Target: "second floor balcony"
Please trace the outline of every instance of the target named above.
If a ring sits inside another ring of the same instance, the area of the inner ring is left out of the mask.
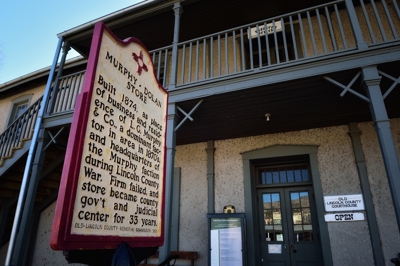
[[[312,61],[323,60],[399,44],[400,38],[400,19],[399,4],[395,1],[389,0],[377,1],[373,0],[361,1],[342,0],[321,5],[262,20],[179,43],[177,47],[178,58],[176,63],[172,62],[173,45],[151,51],[156,69],[158,78],[163,81],[165,87],[174,84],[170,89],[182,89],[199,84],[240,76],[269,71],[280,68],[296,65],[305,64]],[[176,74],[171,77],[172,67],[176,66]]]
[[[157,75],[165,87],[171,91],[223,79],[229,79],[233,76],[242,76],[334,57],[379,49],[399,44],[400,36],[400,14],[399,3],[395,0],[342,0],[330,2],[315,0],[304,1],[297,3],[282,1],[253,3],[248,1],[239,1],[231,2],[202,0],[198,1],[182,1],[181,19],[178,32],[179,42],[174,45],[174,16],[172,10],[175,1],[164,1],[158,8],[159,15],[149,18],[144,17],[153,7],[148,7],[131,14],[127,11],[119,17],[98,19],[105,22],[121,40],[132,36],[140,39],[151,52]],[[92,27],[89,23],[87,30],[73,29],[60,34],[74,48],[85,56],[89,55]],[[172,55],[176,52],[176,62]]]

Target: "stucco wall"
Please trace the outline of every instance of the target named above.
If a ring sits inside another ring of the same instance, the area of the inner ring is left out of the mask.
[[[346,125],[341,127],[336,127],[278,134],[235,139],[216,142],[216,156],[215,160],[216,168],[216,193],[217,197],[216,202],[216,208],[218,212],[221,212],[224,205],[231,204],[236,205],[239,212],[244,212],[243,176],[242,161],[240,153],[253,150],[275,145],[319,145],[318,156],[321,177],[324,194],[329,195],[336,194],[340,192],[349,194],[360,193],[360,187],[351,147],[351,141],[347,134],[348,129]],[[229,180],[230,185],[226,186],[226,180]],[[219,195],[230,195],[228,198]],[[346,184],[342,181],[346,177]]]
[[[40,217],[38,230],[35,245],[33,258],[31,266],[40,266],[57,265],[55,266],[72,265],[67,263],[62,251],[55,251],[51,249],[49,244],[56,202],[55,202],[46,209],[41,213]],[[4,265],[6,259],[8,244],[7,244],[0,248],[0,265]],[[73,264],[78,266],[84,264]]]
[[[239,212],[244,212],[243,205],[244,205],[242,160],[240,153],[274,145],[315,145],[319,146],[317,155],[322,186],[324,195],[356,194],[361,193],[353,152],[347,126],[318,129],[280,134],[260,136],[243,139],[239,139],[217,142],[216,147],[216,166],[217,170],[216,185],[216,198],[217,212],[222,212],[223,206],[229,203],[237,206]],[[334,265],[373,265],[373,260],[372,256],[368,230],[365,230],[368,226],[365,220],[360,222],[328,224],[329,235],[340,237],[341,242],[333,241],[336,239],[331,239],[331,246]],[[356,258],[353,254],[362,252],[362,258]],[[229,180],[230,186],[223,185]]]
[[[208,237],[207,218],[206,218],[208,202],[207,201],[207,155],[206,153],[207,143],[199,143],[197,144],[179,146],[176,148],[175,167],[181,167],[181,185],[180,208],[179,231],[179,250],[186,251],[197,251],[199,256],[196,265],[207,265],[208,253]]]
[[[371,191],[374,203],[375,211],[380,234],[383,252],[387,265],[394,265],[388,261],[396,256],[400,251],[399,237],[399,230],[394,213],[394,208],[392,204],[392,200],[381,152],[374,128],[372,123],[364,123],[359,125],[359,128],[362,132],[361,138],[366,164],[369,182],[371,187]],[[391,123],[392,134],[394,138],[394,144],[396,148],[398,157],[400,153],[400,119],[393,119]]]
[[[348,126],[340,126],[279,134],[249,137],[219,141],[215,141],[215,208],[217,213],[221,213],[224,206],[230,204],[236,207],[237,212],[244,212],[243,170],[241,153],[274,145],[315,145],[319,146],[317,155],[323,195],[355,194],[362,193],[361,189],[350,137],[348,133]],[[182,178],[180,230],[180,249],[198,251],[200,258],[196,265],[206,265],[208,254],[207,248],[206,215],[207,211],[206,144],[185,145],[177,147],[175,166],[182,168]],[[388,266],[390,261],[400,250],[400,242],[386,177],[375,132],[371,124],[359,124],[362,133],[363,147],[368,167],[368,171],[379,223],[385,258]],[[344,222],[328,223],[328,227],[334,265],[374,265],[373,260],[367,220],[355,222]],[[397,151],[400,149],[400,119],[392,121],[393,132],[396,138]]]
[[[55,251],[51,249],[50,244],[50,239],[56,202],[54,202],[45,210],[41,213],[40,218],[39,224],[40,224],[37,234],[33,259],[32,266],[40,266],[55,265],[59,266],[64,265],[72,265],[67,263],[62,251]],[[75,265],[84,265],[82,264],[72,264]]]
[[[221,213],[224,206],[230,204],[235,206],[238,212],[244,212],[243,170],[241,153],[274,145],[319,145],[317,156],[322,186],[324,195],[352,194],[361,193],[358,175],[347,126],[340,126],[302,131],[217,141],[215,143],[215,208],[217,213]],[[206,142],[188,145],[178,146],[176,150],[175,167],[181,167],[180,225],[179,240],[179,250],[196,251],[200,254],[195,265],[207,265],[208,259],[207,202],[207,165]],[[361,137],[375,209],[377,216],[383,250],[387,265],[391,265],[389,259],[395,257],[400,248],[400,239],[380,150],[375,131],[371,123],[364,123],[358,125],[362,133]],[[373,265],[373,261],[367,220],[357,222],[346,222],[328,223],[328,227],[334,265]],[[55,202],[41,214],[40,224],[35,247],[33,265],[67,265],[64,257],[61,252],[50,250],[49,241],[55,206]],[[397,152],[400,153],[400,118],[391,121],[393,135]],[[3,246],[0,252],[0,262],[5,260],[7,246]]]

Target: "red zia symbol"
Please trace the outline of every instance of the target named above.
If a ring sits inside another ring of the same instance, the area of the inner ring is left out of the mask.
[[[147,73],[148,69],[143,60],[143,54],[141,50],[139,57],[136,53],[132,53],[132,55],[134,59],[137,62],[138,66],[138,70],[137,72],[140,76],[142,72],[142,69],[146,71]]]

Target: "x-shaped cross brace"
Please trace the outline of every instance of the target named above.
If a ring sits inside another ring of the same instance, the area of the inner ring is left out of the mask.
[[[325,79],[338,86],[344,89],[340,95],[342,98],[347,91],[354,94],[355,95],[369,103],[370,103],[370,99],[367,97],[351,89],[351,87],[361,74],[361,71],[359,71],[347,86],[345,86],[342,84],[326,76],[324,76],[324,80]]]
[[[387,90],[383,96],[383,99],[385,99],[390,93],[394,88],[396,85],[400,83],[400,75],[397,79],[383,72],[378,70],[378,73],[394,81],[394,82],[391,87]]]
[[[193,119],[190,115],[198,108],[203,101],[203,99],[197,103],[195,107],[193,107],[191,111],[188,113],[187,113],[182,109],[178,106],[177,107],[178,110],[183,113],[185,117],[183,119],[175,128],[174,131],[176,132],[187,119],[190,119],[188,120],[193,121]]]
[[[51,139],[48,144],[44,147],[43,151],[45,151],[52,143],[56,144],[57,143],[56,139],[59,134],[64,130],[64,127],[63,127],[54,135],[50,132],[52,131],[47,130],[48,133]]]

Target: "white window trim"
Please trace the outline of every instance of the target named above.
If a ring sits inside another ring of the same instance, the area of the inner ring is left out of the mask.
[[[15,122],[12,119],[15,114],[16,108],[16,107],[22,104],[27,103],[29,108],[33,94],[26,94],[28,95],[23,95],[16,98],[11,101],[12,104],[11,105],[7,120],[6,124],[6,128],[13,122]]]

